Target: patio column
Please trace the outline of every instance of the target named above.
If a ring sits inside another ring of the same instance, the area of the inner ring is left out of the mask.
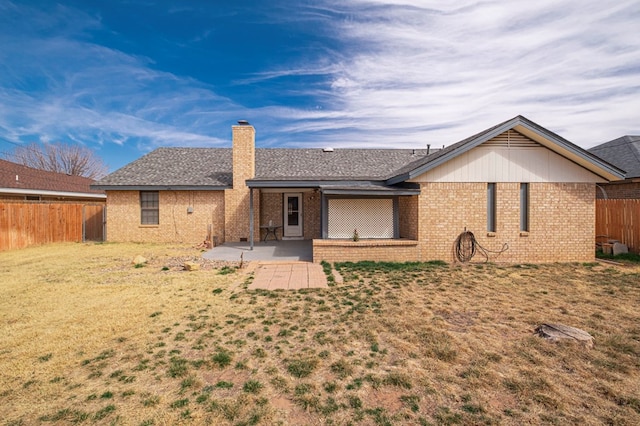
[[[253,190],[251,187],[249,190],[249,232],[250,250],[253,250],[254,246],[254,207],[253,194]]]

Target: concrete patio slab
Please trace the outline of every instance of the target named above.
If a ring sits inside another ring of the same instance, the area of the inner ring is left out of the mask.
[[[241,254],[244,261],[304,261],[311,262],[313,255],[312,240],[278,240],[280,241],[255,242],[253,250],[250,250],[250,246],[248,242],[231,243],[225,243],[206,252],[202,255],[204,259],[230,261],[241,261]]]
[[[264,262],[260,262],[254,271],[254,277],[253,281],[248,287],[249,290],[260,289],[269,290],[288,289],[290,290],[312,288],[328,288],[327,280],[321,265],[305,262],[289,262],[285,263],[277,262],[272,263]]]

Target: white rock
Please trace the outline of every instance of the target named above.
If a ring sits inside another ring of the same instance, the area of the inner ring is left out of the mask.
[[[620,254],[628,253],[628,249],[627,245],[617,242],[616,241],[613,245],[612,250],[614,256]]]

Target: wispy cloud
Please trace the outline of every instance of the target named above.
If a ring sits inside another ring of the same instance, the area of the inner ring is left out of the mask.
[[[128,54],[91,42],[84,32],[86,28],[98,28],[101,24],[96,18],[77,12],[57,13],[48,18],[37,11],[8,4],[12,12],[29,20],[28,15],[33,14],[32,29],[15,36],[3,32],[1,38],[6,65],[11,59],[11,67],[5,65],[0,77],[0,136],[15,141],[69,139],[83,143],[116,144],[136,143],[143,151],[163,145],[228,145],[226,135],[216,136],[216,126],[223,122],[228,125],[230,115],[243,113],[244,109],[228,99],[218,96],[207,85],[186,77],[182,77],[153,69],[152,59]],[[47,34],[51,28],[65,27],[65,31],[52,37]]]
[[[637,131],[637,112],[640,108],[640,44],[635,27],[640,17],[640,5],[634,1],[604,3],[592,1],[574,1],[456,2],[454,7],[442,8],[442,1],[372,1],[326,2],[326,12],[343,18],[331,20],[327,34],[334,34],[351,55],[341,55],[331,82],[331,103],[339,106],[340,120],[333,114],[327,116],[326,128],[318,124],[325,112],[314,112],[318,120],[310,120],[306,113],[287,129],[295,132],[344,130],[358,141],[368,138],[376,143],[450,143],[517,114],[524,114],[583,146],[592,145],[631,131]],[[351,132],[352,125],[361,128],[364,132]]]
[[[248,118],[257,126],[259,146],[318,146],[411,147],[447,145],[520,113],[585,148],[628,133],[640,133],[640,40],[637,35],[640,4],[634,0],[612,2],[564,0],[465,1],[448,4],[433,0],[326,0],[294,6],[287,2],[258,3],[237,31],[251,31],[251,25],[274,26],[292,37],[285,41],[286,56],[274,48],[272,61],[264,61],[251,72],[235,73],[224,82],[226,93],[205,78],[160,65],[152,54],[127,53],[123,47],[128,43],[97,14],[55,4],[40,8],[7,1],[0,2],[0,137],[15,142],[65,139],[98,146],[135,147],[141,153],[159,146],[229,146],[230,126],[238,118]],[[191,29],[174,45],[205,55],[223,35],[221,27],[205,25]],[[164,19],[183,19],[189,12],[241,20],[247,11],[188,5],[163,12]],[[120,43],[106,44],[95,34],[106,34]],[[242,97],[231,95],[233,87],[244,90]],[[219,64],[202,61],[214,73]],[[281,98],[267,98],[277,92]]]

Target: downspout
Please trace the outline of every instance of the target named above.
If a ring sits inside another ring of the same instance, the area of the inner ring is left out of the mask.
[[[323,191],[321,189],[321,230],[322,228],[321,235],[321,239],[328,239],[328,201]]]
[[[606,193],[605,189],[601,186],[597,184],[596,183],[596,187],[600,189],[603,195],[603,199],[608,199],[607,193]]]
[[[400,234],[399,213],[399,197],[394,195],[393,200],[393,208],[392,206],[393,213],[392,211],[393,217],[393,238],[396,239],[400,238]]]
[[[253,190],[254,189],[250,188],[249,201],[250,219],[249,228],[249,232],[250,250],[253,250],[254,246],[254,207],[253,194]]]

